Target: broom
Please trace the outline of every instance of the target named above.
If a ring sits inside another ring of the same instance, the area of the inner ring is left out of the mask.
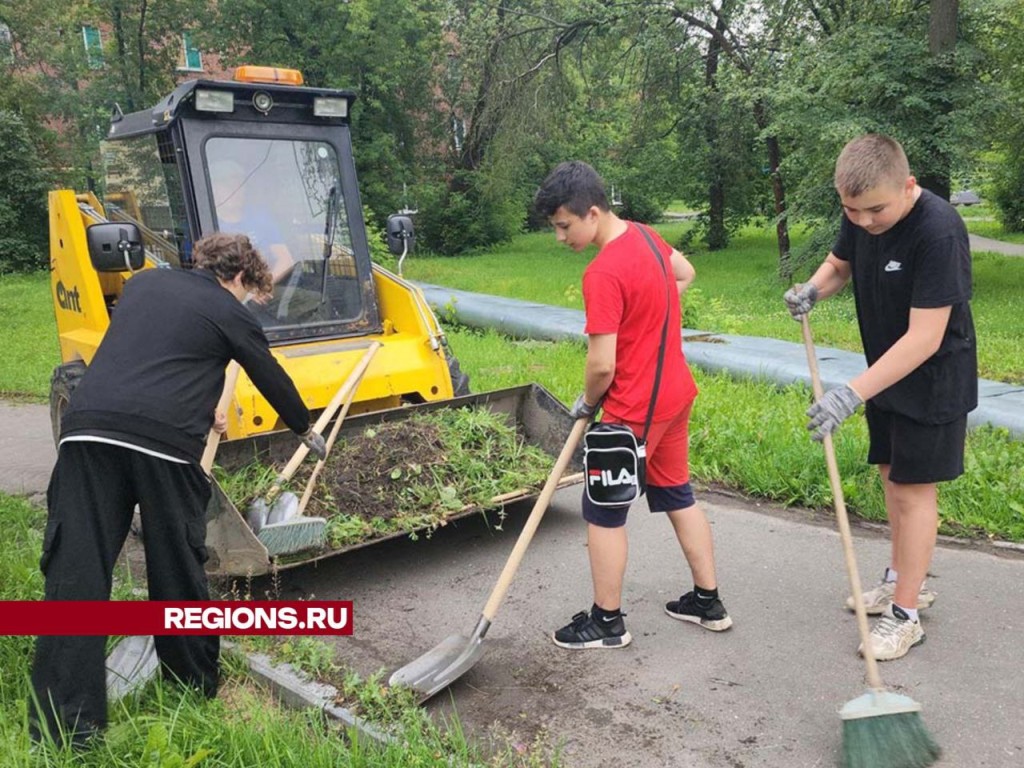
[[[843,727],[843,764],[848,768],[924,768],[933,764],[939,757],[940,750],[922,722],[920,704],[908,697],[888,691],[884,687],[870,641],[868,625],[850,527],[831,435],[826,435],[823,440],[826,462],[855,610],[870,691],[846,703],[840,711]],[[803,336],[815,400],[820,401],[823,391],[808,318],[804,314],[801,319]]]

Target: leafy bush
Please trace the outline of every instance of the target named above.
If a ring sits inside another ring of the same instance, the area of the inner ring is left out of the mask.
[[[0,188],[0,274],[15,272],[27,272],[42,269],[46,264],[46,249],[48,233],[48,224],[46,204],[48,181],[28,127],[20,116],[12,111],[0,110],[0,177],[4,180]]]
[[[522,202],[489,189],[485,174],[461,171],[456,173],[447,187],[428,187],[422,196],[427,205],[421,206],[417,222],[420,238],[425,247],[438,254],[453,255],[509,240],[522,229],[526,211]]]
[[[999,210],[999,218],[1005,229],[1011,232],[1024,232],[1024,153],[1016,151],[993,170],[992,198]]]

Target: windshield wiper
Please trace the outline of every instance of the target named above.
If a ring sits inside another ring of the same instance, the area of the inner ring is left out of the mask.
[[[333,244],[335,233],[335,225],[338,211],[337,198],[337,186],[333,184],[328,195],[326,209],[324,239],[324,247],[322,261],[323,270],[321,292],[321,305],[326,303],[328,263],[333,251]]]

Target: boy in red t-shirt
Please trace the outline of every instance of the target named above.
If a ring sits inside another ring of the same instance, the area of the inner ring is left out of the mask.
[[[594,243],[600,250],[584,272],[583,285],[588,343],[584,390],[571,410],[574,418],[591,417],[603,406],[603,422],[628,424],[638,436],[642,434],[654,384],[665,312],[669,313],[662,374],[651,424],[647,434],[647,497],[650,511],[667,513],[691,570],[695,588],[664,607],[669,616],[718,632],[733,625],[718,595],[711,528],[691,491],[688,462],[688,422],[697,389],[682,351],[679,296],[696,276],[692,266],[683,255],[666,244],[653,230],[647,230],[663,257],[656,257],[638,224],[620,219],[609,207],[603,181],[593,168],[579,161],[562,163],[551,172],[535,195],[535,206],[554,224],[557,239],[578,252]],[[625,525],[629,505],[616,508],[594,506],[584,493],[582,514],[588,525],[588,547],[595,601],[590,611],[577,613],[568,625],[552,634],[555,644],[567,649],[622,648],[632,642],[621,613],[621,597],[628,547]],[[662,260],[675,278],[668,280]]]

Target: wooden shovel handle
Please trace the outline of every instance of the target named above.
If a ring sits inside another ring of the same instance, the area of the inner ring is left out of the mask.
[[[870,634],[848,516],[846,507],[832,438],[830,434],[824,437],[823,443],[828,474],[834,501],[835,510],[842,542],[848,577],[854,603],[858,629],[860,635],[869,687],[880,690],[884,687],[870,643]],[[803,337],[811,378],[815,401],[820,401],[824,393],[820,377],[815,349],[807,315],[803,315],[801,319]]]
[[[380,342],[373,341],[359,362],[343,383],[316,422],[313,427],[313,431],[321,434],[364,373],[377,350],[382,346]],[[273,485],[266,497],[267,502],[272,501],[284,483],[290,480],[309,452],[309,448],[302,442],[292,457],[275,480]]]
[[[583,434],[589,422],[589,418],[581,418],[576,421],[535,504],[483,611],[483,616],[488,622],[492,622],[539,524]]]
[[[377,343],[368,349],[364,359],[367,361],[367,365],[356,371],[357,375],[350,387],[346,398],[325,444],[326,454],[324,458],[317,461],[308,481],[299,505],[296,515],[301,516],[304,512],[310,500],[315,483],[326,462],[326,456],[330,454],[338,436],[342,424],[352,404],[360,382],[370,361],[381,345]]]
[[[224,388],[216,407],[216,412],[226,412],[233,399],[236,385],[240,370],[239,362],[231,360],[226,368]],[[222,435],[211,428],[207,438],[205,449],[200,462],[202,468],[209,476],[211,472],[215,457]]]

